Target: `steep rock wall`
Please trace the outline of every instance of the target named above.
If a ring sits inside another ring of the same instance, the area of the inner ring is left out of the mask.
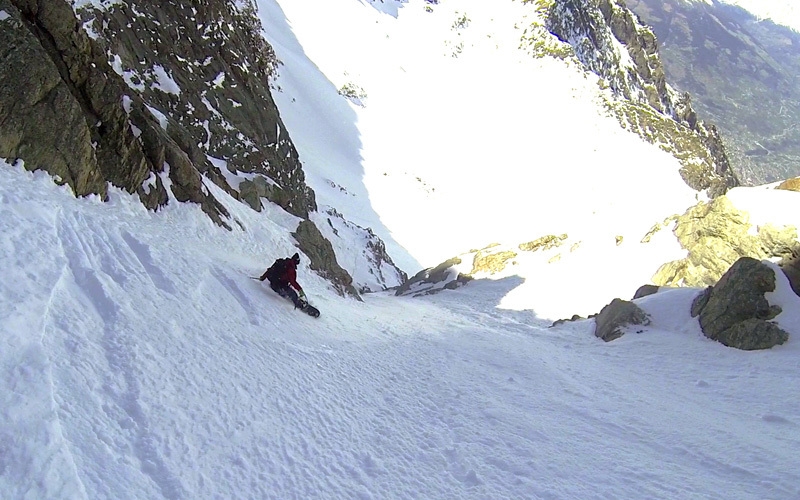
[[[674,155],[682,162],[681,175],[687,184],[696,190],[706,190],[713,197],[723,194],[740,183],[731,169],[724,147],[716,127],[698,120],[688,94],[678,95],[667,83],[655,36],[650,28],[642,25],[622,0],[561,0],[556,2],[545,2],[546,27],[563,42],[571,47],[575,56],[587,69],[600,77],[615,98],[609,104],[609,111],[616,115],[622,125]]]

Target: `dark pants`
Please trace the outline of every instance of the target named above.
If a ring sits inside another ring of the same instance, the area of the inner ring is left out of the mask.
[[[299,298],[297,293],[292,287],[287,284],[272,283],[271,281],[270,285],[271,289],[283,297],[290,299],[296,307],[302,307],[303,305]]]

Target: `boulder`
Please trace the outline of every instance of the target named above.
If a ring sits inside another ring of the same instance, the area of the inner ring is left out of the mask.
[[[596,336],[607,342],[614,340],[620,337],[625,333],[624,327],[630,325],[648,325],[650,321],[646,313],[634,303],[617,298],[615,298],[611,303],[605,306],[595,318],[596,325],[595,332]]]
[[[634,300],[647,296],[657,293],[660,287],[655,285],[647,284],[638,288],[633,297],[633,301]]]
[[[517,253],[509,250],[493,252],[480,250],[476,253],[473,260],[473,265],[470,274],[484,273],[488,273],[492,274],[502,272],[506,267],[507,263],[517,257]]]
[[[778,326],[767,322],[782,312],[778,306],[771,306],[764,294],[775,290],[776,277],[772,268],[757,260],[745,257],[738,260],[723,276],[718,283],[697,297],[692,305],[692,316],[699,316],[699,322],[704,335],[727,346],[745,350],[760,349],[767,349],[783,343],[788,339],[788,333],[782,331]]]
[[[787,277],[794,292],[800,297],[800,255],[793,255],[783,258],[779,263],[779,265]]]
[[[800,192],[800,177],[796,177],[794,178],[788,179],[784,181],[775,188],[781,190],[786,190]]]
[[[736,208],[726,196],[721,196],[708,203],[702,202],[692,207],[682,215],[677,217],[674,232],[683,248],[689,253],[686,258],[666,263],[659,268],[653,278],[655,284],[663,286],[679,286],[702,287],[715,284],[726,271],[741,257],[751,257],[757,259],[779,258],[800,253],[800,244],[797,240],[797,229],[793,227],[777,227],[770,225],[759,226],[756,231],[752,231],[749,214]]]
[[[725,345],[743,350],[760,350],[769,349],[777,345],[781,345],[787,341],[789,337],[788,333],[783,330],[775,324],[761,319],[753,318],[749,318],[732,326],[718,335],[716,340]]]

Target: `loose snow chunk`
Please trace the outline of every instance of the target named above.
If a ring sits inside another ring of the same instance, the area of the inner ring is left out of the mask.
[[[155,108],[151,106],[147,105],[148,110],[158,119],[162,129],[167,130],[168,124],[168,120],[166,116],[162,112]]]
[[[128,95],[124,95],[122,99],[122,101],[123,107],[126,113],[126,114],[130,115],[132,99]]]
[[[224,72],[220,72],[214,79],[212,82],[212,86],[215,88],[219,88],[223,85],[226,76]]]
[[[150,174],[148,178],[144,180],[143,185],[142,183],[142,188],[145,194],[149,195],[152,189],[156,187],[156,175],[154,172],[150,172]]]
[[[163,92],[175,95],[180,95],[181,90],[178,85],[162,66],[158,65],[154,65],[152,70],[157,80],[152,86],[154,88],[162,91]]]
[[[209,155],[205,155],[212,164],[213,165],[221,170],[227,170],[227,163],[228,162],[223,159],[217,158]]]
[[[114,5],[123,3],[122,0],[73,0],[73,9],[77,11],[87,6],[92,6],[95,10],[104,11],[108,11],[110,7],[114,6]]]
[[[132,71],[125,71],[121,74],[123,78],[129,87],[140,92],[144,91],[145,89],[144,85],[141,82],[141,78],[136,72]],[[140,83],[137,83],[133,80],[135,76]]]
[[[94,40],[98,40],[101,36],[93,29],[92,25],[95,19],[90,19],[92,20],[87,21],[82,24],[82,27],[89,37]]]
[[[3,21],[11,17],[5,10],[0,10],[0,21]]]
[[[120,56],[116,54],[114,54],[112,59],[111,62],[111,66],[112,68],[118,75],[123,76],[124,71],[122,67],[122,62]]]
[[[795,330],[800,324],[800,298],[795,294],[787,277],[782,270],[777,264],[767,261],[762,262],[773,270],[776,277],[776,287],[774,291],[765,293],[765,297],[768,301],[770,305],[776,305],[780,307],[782,312],[773,320],[782,328],[792,336],[800,335],[800,331]]]

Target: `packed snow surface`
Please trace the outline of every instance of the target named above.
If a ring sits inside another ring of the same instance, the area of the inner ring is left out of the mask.
[[[782,499],[800,496],[800,420],[797,317],[784,326],[794,331],[788,344],[765,352],[740,352],[704,338],[687,310],[698,289],[673,289],[639,300],[653,318],[652,326],[607,344],[594,337],[591,320],[551,327],[534,310],[508,310],[497,306],[523,279],[480,280],[458,290],[420,299],[394,297],[391,293],[369,294],[361,302],[339,297],[303,263],[299,279],[323,315],[317,320],[304,315],[250,276],[259,275],[274,257],[295,251],[287,232],[297,221],[276,211],[267,218],[229,200],[229,206],[248,229],[229,232],[215,227],[197,207],[173,205],[154,215],[128,196],[114,192],[109,204],[75,198],[45,175],[2,164],[0,180],[0,260],[5,275],[0,285],[0,490],[5,498],[275,498],[559,498],[661,498]],[[785,285],[775,302],[798,310],[798,300]]]

